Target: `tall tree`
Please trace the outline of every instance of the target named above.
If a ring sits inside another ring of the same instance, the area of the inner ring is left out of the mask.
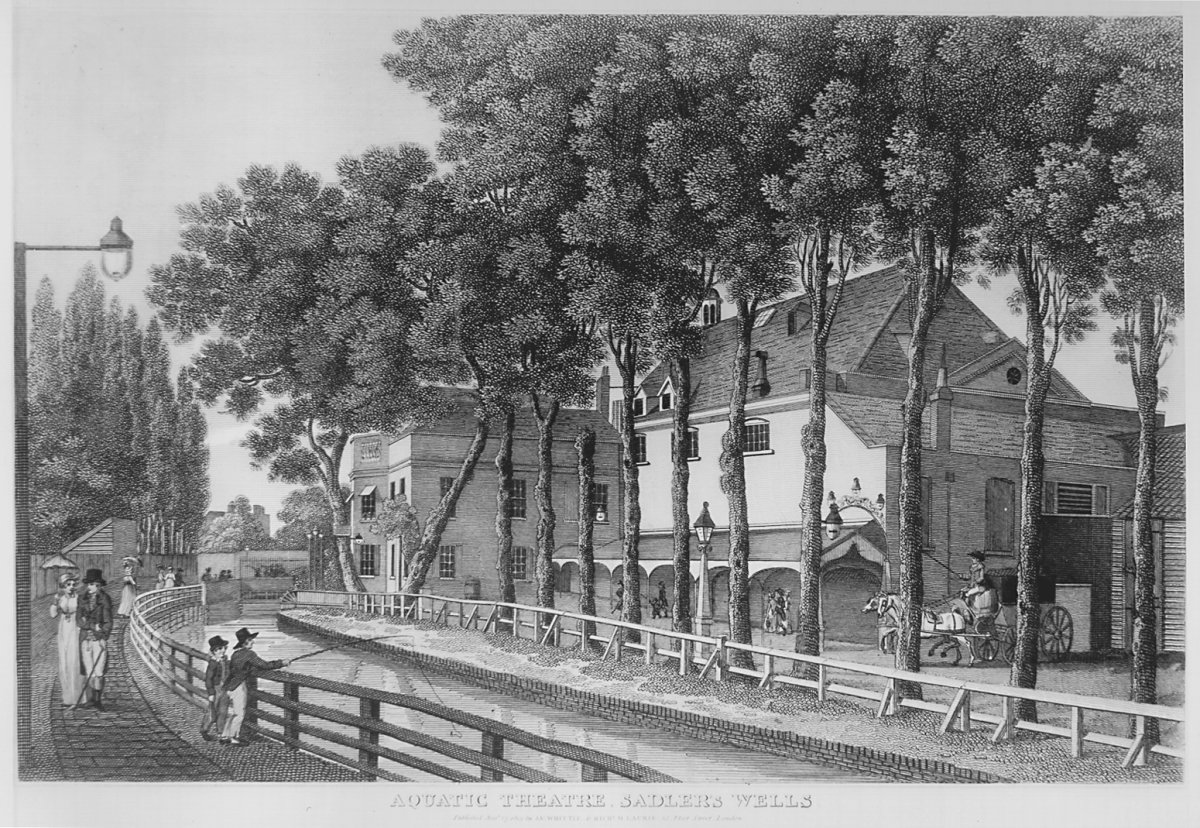
[[[323,488],[318,485],[293,490],[286,495],[276,516],[282,524],[275,534],[274,541],[278,549],[307,549],[313,541],[309,533],[319,532],[326,538],[332,537],[335,524],[335,514],[331,509]],[[350,491],[343,487],[343,494],[347,499],[350,495]]]
[[[820,92],[808,100],[791,100],[792,108],[801,107],[791,139],[795,160],[785,176],[768,176],[765,189],[773,206],[783,215],[775,229],[789,244],[791,259],[807,300],[808,319],[796,318],[797,330],[808,329],[811,380],[808,422],[803,426],[804,479],[801,509],[801,582],[795,650],[810,655],[820,655],[820,579],[824,536],[821,511],[826,467],[826,390],[827,344],[835,322],[846,278],[855,267],[872,258],[882,195],[882,164],[892,99],[888,85],[889,77],[877,43],[842,44],[833,67],[835,74]],[[818,29],[792,47],[800,56],[787,54],[760,70],[767,100],[784,96],[792,87],[778,70],[812,56],[804,44],[816,38],[833,42],[835,33]]]
[[[578,539],[580,583],[579,613],[589,616],[595,616],[596,608],[594,578],[595,572],[593,534],[595,516],[594,503],[594,472],[595,432],[589,427],[582,427],[574,440],[577,458],[578,500]],[[592,647],[591,636],[595,634],[595,623],[583,622],[582,631],[587,649]]]
[[[204,343],[194,361],[198,399],[211,406],[223,399],[239,420],[259,415],[245,442],[256,464],[268,467],[270,478],[300,484],[321,484],[341,526],[349,523],[348,505],[340,497],[339,468],[349,434],[369,428],[368,413],[379,407],[419,406],[422,399],[406,362],[390,376],[391,386],[364,387],[356,383],[352,367],[364,313],[406,292],[406,285],[389,278],[398,252],[415,243],[419,229],[407,226],[412,197],[434,169],[420,149],[402,147],[398,150],[372,149],[359,159],[347,158],[338,164],[344,187],[323,185],[317,176],[290,163],[281,171],[262,166],[251,167],[235,189],[225,186],[180,209],[182,253],[151,269],[150,300],[160,308],[165,324],[181,342],[215,329],[220,336]],[[345,589],[362,590],[346,536],[336,550]],[[410,318],[393,311],[393,328]],[[273,410],[261,411],[268,396],[277,402]]]
[[[238,552],[248,549],[269,549],[273,546],[271,538],[253,511],[249,499],[243,495],[238,495],[231,504],[232,508],[222,516],[215,519],[199,538],[198,551],[202,553]]]
[[[921,439],[927,380],[926,354],[931,326],[953,283],[964,278],[964,268],[972,262],[977,229],[1012,186],[1012,161],[1002,135],[1023,123],[1021,115],[1029,104],[1017,48],[1023,23],[1017,19],[926,17],[922,18],[849,20],[841,31],[853,42],[869,42],[891,29],[893,42],[890,63],[895,75],[899,113],[892,126],[884,168],[888,208],[884,254],[901,260],[908,276],[906,295],[911,330],[908,351],[908,389],[903,403],[899,517],[900,592],[905,606],[896,653],[896,667],[911,671],[920,670],[919,630],[924,592],[921,544],[922,540]],[[902,687],[904,694],[920,697],[920,687]]]
[[[1121,65],[1119,78],[1101,87],[1090,123],[1101,130],[1125,130],[1133,139],[1116,153],[1110,166],[1117,197],[1101,206],[1086,236],[1095,246],[1112,287],[1101,296],[1104,309],[1120,321],[1114,338],[1117,360],[1128,365],[1139,413],[1138,460],[1133,508],[1135,587],[1133,700],[1146,703],[1157,702],[1157,615],[1154,592],[1156,575],[1152,533],[1158,419],[1157,408],[1165,389],[1160,388],[1159,371],[1170,353],[1173,326],[1184,311],[1183,113],[1182,32],[1179,18],[1135,18],[1102,22],[1092,41],[1099,54]],[[1158,740],[1158,722],[1150,721],[1145,735],[1152,744]]]

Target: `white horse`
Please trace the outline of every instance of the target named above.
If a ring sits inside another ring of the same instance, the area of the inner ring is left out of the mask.
[[[963,648],[970,657],[969,666],[974,665],[975,657],[969,640],[965,635],[973,622],[973,611],[962,601],[956,598],[951,604],[950,612],[937,613],[923,606],[920,638],[932,639],[933,643],[928,652],[929,657],[940,647],[939,657],[945,658],[951,647],[955,650],[954,666],[960,663]],[[899,595],[881,591],[870,599],[861,612],[876,611],[881,626],[889,628],[889,633],[881,637],[879,646],[882,652],[894,652],[896,638],[904,615],[905,603]]]

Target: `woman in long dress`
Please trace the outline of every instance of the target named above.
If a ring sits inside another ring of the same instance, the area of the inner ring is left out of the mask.
[[[127,616],[131,614],[134,601],[138,591],[136,578],[133,573],[133,564],[127,561],[124,565],[123,571],[124,573],[121,600],[118,610],[118,615]]]
[[[72,574],[65,574],[59,578],[59,591],[50,607],[51,618],[58,618],[58,672],[63,706],[74,708],[82,696],[85,678],[82,672],[79,632],[76,617],[78,598],[76,591],[79,576]]]

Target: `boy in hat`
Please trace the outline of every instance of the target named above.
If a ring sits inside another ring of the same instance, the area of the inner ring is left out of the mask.
[[[259,673],[282,668],[290,664],[290,660],[265,661],[252,651],[257,632],[253,633],[244,627],[236,631],[237,642],[229,662],[229,674],[225,687],[229,697],[229,712],[220,742],[239,747],[244,746],[248,743],[240,738],[241,727],[245,716],[248,694],[247,680],[256,677]]]
[[[227,656],[228,642],[219,635],[209,638],[210,659],[206,668],[205,681],[208,706],[205,711],[200,728],[202,738],[206,741],[211,741],[215,738],[213,730],[220,736],[223,732],[229,705],[229,697],[224,688],[229,676],[229,660]]]
[[[88,569],[84,578],[85,594],[79,599],[76,615],[79,631],[82,665],[86,678],[84,707],[92,706],[103,712],[102,696],[107,662],[107,643],[113,627],[113,611],[111,599],[101,588],[106,585],[100,569]]]

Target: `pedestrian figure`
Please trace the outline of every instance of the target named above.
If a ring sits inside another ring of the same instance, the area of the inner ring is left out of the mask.
[[[666,617],[668,604],[664,581],[658,581],[658,593],[656,598],[651,601],[652,618]]]
[[[164,589],[169,589],[174,587],[175,583],[175,578],[173,570],[169,566],[164,567],[163,586]]]
[[[174,582],[174,587],[180,587],[184,585],[184,570],[181,568],[177,568],[175,571]]]
[[[201,581],[205,583],[211,582],[213,579],[211,572],[211,567],[207,567],[201,577]]]
[[[790,619],[791,589],[786,589],[783,593],[781,601],[782,619],[782,633],[786,635],[790,633]]]
[[[201,736],[206,741],[211,741],[223,734],[228,714],[229,696],[225,688],[230,672],[230,663],[227,654],[228,642],[218,635],[209,639],[210,658],[206,668],[205,683],[207,694],[207,706],[200,727]]]
[[[618,613],[623,609],[624,590],[622,581],[617,581],[612,600],[612,613]]]
[[[764,597],[763,624],[763,631],[771,633],[776,632],[776,620],[777,616],[776,601],[776,596],[773,591],[772,593],[767,593]]]
[[[84,674],[81,669],[80,633],[76,618],[79,599],[77,592],[78,576],[72,572],[59,577],[59,591],[50,607],[50,616],[57,619],[58,673],[63,706],[74,708],[78,703],[83,692]]]
[[[154,589],[159,590],[164,589],[166,576],[165,571],[165,567],[160,564],[157,568],[157,575]]]
[[[244,747],[248,743],[241,739],[241,730],[245,715],[248,695],[247,679],[257,676],[258,673],[282,668],[290,664],[290,660],[265,661],[252,651],[254,640],[259,633],[252,633],[244,626],[235,633],[238,642],[229,661],[229,673],[225,688],[229,697],[229,711],[221,739],[221,743],[239,747]]]
[[[134,602],[138,591],[136,578],[134,574],[135,559],[125,557],[123,567],[123,584],[121,598],[121,602],[117,611],[120,616],[127,616],[131,614]]]
[[[79,601],[76,613],[79,631],[82,665],[86,678],[84,690],[86,697],[83,707],[91,706],[100,711],[104,710],[102,699],[107,665],[107,646],[113,623],[112,599],[102,589],[106,584],[99,569],[88,569],[84,581],[86,592]]]

